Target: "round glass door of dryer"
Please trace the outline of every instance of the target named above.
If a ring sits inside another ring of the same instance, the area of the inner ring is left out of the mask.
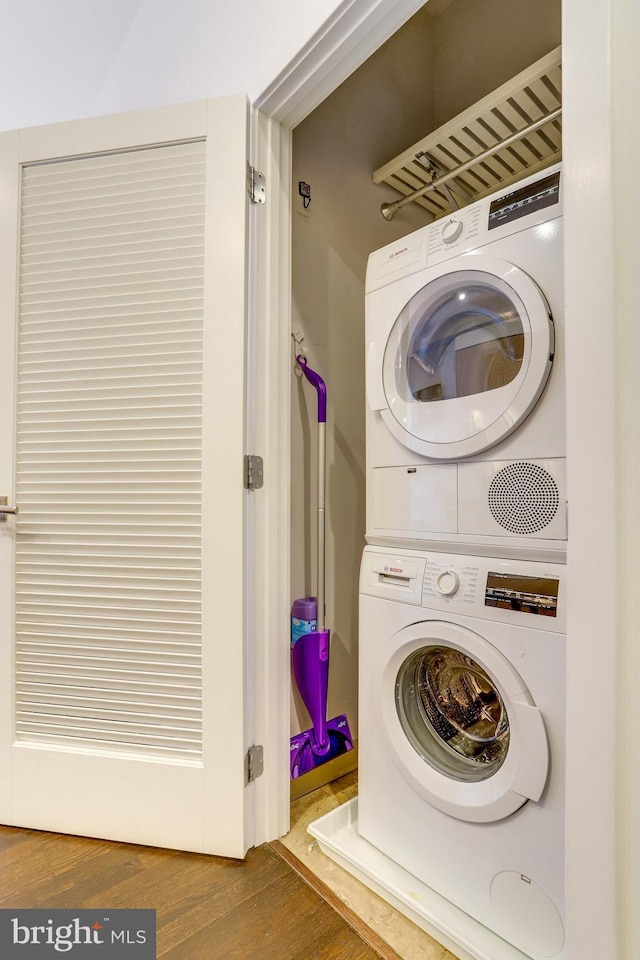
[[[530,413],[544,389],[551,370],[554,345],[554,332],[547,302],[535,282],[516,266],[501,261],[467,255],[457,260],[458,265],[430,281],[411,298],[397,318],[387,340],[382,365],[382,384],[387,407],[381,411],[386,425],[400,441],[414,451],[436,458],[451,459],[477,454],[504,439]],[[460,259],[465,260],[465,269],[460,269]]]
[[[492,283],[474,277],[461,277],[453,288],[448,284],[415,325],[408,325],[403,332],[403,350],[404,370],[400,375],[399,389],[406,391],[406,399],[427,402],[458,399],[494,390],[511,383],[523,367],[524,332],[521,315],[511,297]]]
[[[510,734],[508,713],[503,699],[495,683],[483,668],[469,656],[456,649],[444,646],[428,646],[415,652],[404,661],[398,673],[396,684],[396,707],[401,727],[412,746],[423,759],[442,774],[457,781],[476,782],[487,779],[497,772],[507,756]]]

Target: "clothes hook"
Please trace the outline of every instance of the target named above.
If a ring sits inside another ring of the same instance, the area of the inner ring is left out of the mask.
[[[299,181],[299,193],[303,200],[303,206],[306,211],[311,202],[311,188],[309,184],[303,181]]]
[[[299,356],[306,358],[306,349],[303,345],[304,337],[301,331],[300,330],[291,333],[294,346],[294,360]],[[303,372],[298,362],[294,362],[294,372],[297,377],[302,377]]]

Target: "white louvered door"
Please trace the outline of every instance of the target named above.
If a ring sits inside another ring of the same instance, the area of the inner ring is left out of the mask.
[[[247,105],[244,97],[7,134],[1,139],[4,181],[0,310],[3,344],[0,392],[3,401],[2,448],[2,490],[20,511],[0,524],[0,555],[3,607],[0,819],[6,823],[242,857],[251,840],[245,821],[244,755],[249,741],[245,699],[244,491],[243,487],[247,207]]]

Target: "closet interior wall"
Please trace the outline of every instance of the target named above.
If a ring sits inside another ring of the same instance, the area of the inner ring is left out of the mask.
[[[364,544],[365,487],[364,281],[368,254],[428,223],[431,216],[416,204],[409,205],[389,224],[379,213],[380,203],[399,198],[395,191],[372,183],[372,172],[561,43],[560,1],[548,0],[431,0],[293,131],[292,218],[293,265],[292,332],[302,339],[309,363],[326,379],[329,400],[327,429],[326,584],[327,622],[332,631],[329,717],[345,711],[357,739],[357,661],[359,565]],[[311,594],[315,583],[316,479],[316,398],[300,377],[292,376],[291,599]],[[310,725],[305,709],[293,689],[291,735]],[[298,187],[301,181],[309,185],[312,198],[306,209]]]

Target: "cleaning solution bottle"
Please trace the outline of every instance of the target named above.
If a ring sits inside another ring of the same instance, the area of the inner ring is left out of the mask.
[[[317,597],[306,597],[294,600],[291,610],[291,643],[292,647],[303,635],[317,631]]]

